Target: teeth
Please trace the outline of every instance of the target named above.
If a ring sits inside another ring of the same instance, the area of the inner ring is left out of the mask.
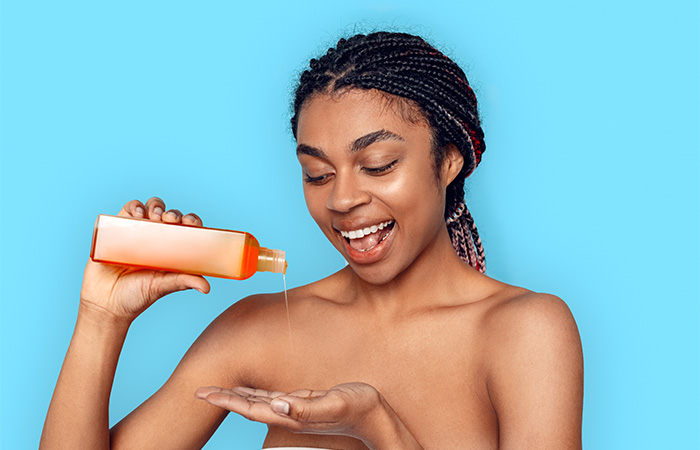
[[[390,220],[385,222],[375,225],[361,229],[350,231],[340,231],[341,235],[346,238],[353,239],[357,239],[374,233],[387,227],[394,222]]]

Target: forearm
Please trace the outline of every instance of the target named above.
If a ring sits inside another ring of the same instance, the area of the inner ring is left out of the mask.
[[[382,396],[381,403],[375,410],[368,419],[368,434],[363,440],[364,444],[372,450],[423,450],[423,448],[393,409]]]
[[[109,419],[108,414],[110,394],[118,360],[129,325],[125,322],[115,320],[98,310],[87,308],[81,305],[74,333],[61,370],[49,408],[41,439],[40,448],[44,450],[57,448],[74,449],[109,449]]]

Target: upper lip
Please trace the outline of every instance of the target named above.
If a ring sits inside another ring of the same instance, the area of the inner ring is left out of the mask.
[[[386,222],[390,222],[394,219],[371,219],[361,218],[363,219],[351,220],[347,220],[339,221],[333,224],[333,228],[339,231],[343,231],[347,232],[351,231],[355,231],[376,226],[380,224]]]

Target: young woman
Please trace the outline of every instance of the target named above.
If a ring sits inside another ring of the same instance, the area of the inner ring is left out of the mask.
[[[558,298],[501,283],[484,275],[484,251],[463,197],[464,179],[475,169],[485,148],[474,96],[462,69],[419,37],[398,33],[374,33],[342,40],[302,74],[295,98],[292,126],[297,142],[297,154],[304,173],[304,194],[309,211],[328,239],[348,261],[348,266],[327,278],[289,291],[295,322],[292,353],[287,345],[287,322],[283,294],[258,295],[237,302],[213,322],[195,342],[164,386],[112,429],[108,429],[108,402],[118,357],[130,323],[152,303],[170,292],[192,288],[207,293],[210,287],[203,277],[88,263],[85,271],[77,324],[46,419],[40,448],[191,449],[203,446],[230,410],[270,426],[264,447],[299,446],[336,449],[581,449],[582,353],[576,325],[566,305]],[[153,197],[144,204],[135,200],[126,204],[119,215],[202,226],[198,216],[167,209],[162,200]]]

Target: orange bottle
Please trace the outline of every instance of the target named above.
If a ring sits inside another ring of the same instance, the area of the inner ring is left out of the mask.
[[[276,250],[260,247],[258,241],[249,233],[219,229],[155,222],[149,220],[107,215],[99,215],[95,224],[91,253],[91,260],[98,262],[135,266],[145,268],[178,272],[242,280],[248,278],[258,271],[285,273],[287,265],[284,251]]]

